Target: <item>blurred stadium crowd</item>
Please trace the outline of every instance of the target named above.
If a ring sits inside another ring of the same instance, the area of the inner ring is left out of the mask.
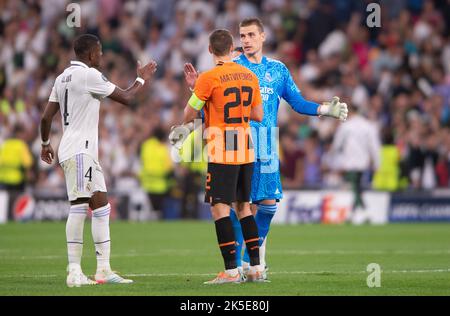
[[[124,190],[141,186],[157,199],[168,194],[180,197],[187,189],[201,190],[203,166],[171,163],[167,137],[171,125],[181,122],[183,108],[190,94],[184,81],[183,64],[191,61],[200,72],[213,66],[207,47],[209,33],[217,27],[231,30],[239,47],[238,23],[245,17],[256,16],[263,21],[267,38],[264,53],[286,63],[305,98],[318,102],[331,99],[334,94],[340,96],[374,126],[380,146],[379,168],[396,178],[393,184],[371,183],[377,189],[399,190],[449,187],[450,157],[450,1],[412,0],[381,1],[381,27],[366,27],[367,4],[377,1],[347,0],[257,0],[253,1],[223,0],[158,0],[148,1],[92,0],[78,1],[81,7],[81,27],[70,28],[66,22],[68,0],[16,1],[0,0],[0,143],[2,148],[10,140],[22,139],[32,155],[0,152],[0,171],[12,160],[21,162],[27,171],[23,183],[36,189],[66,190],[62,169],[56,165],[48,166],[39,160],[40,150],[39,121],[55,79],[74,57],[71,45],[75,36],[85,32],[99,35],[103,46],[103,72],[110,80],[125,89],[135,80],[136,60],[145,62],[153,58],[158,64],[158,71],[145,93],[141,95],[134,111],[106,99],[102,103],[100,129],[100,158],[109,190]],[[342,187],[341,169],[335,158],[338,153],[333,145],[333,137],[340,123],[330,120],[297,115],[283,102],[279,114],[282,172],[285,189]],[[53,123],[51,141],[56,150],[62,131],[60,119],[58,114],[58,120]],[[368,186],[374,171],[368,166],[366,181]],[[0,176],[0,184],[8,182]]]

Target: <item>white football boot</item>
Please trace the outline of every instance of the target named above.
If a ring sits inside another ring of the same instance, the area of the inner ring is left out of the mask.
[[[243,280],[241,275],[239,272],[234,275],[230,275],[230,274],[224,271],[222,271],[213,279],[209,281],[204,282],[203,284],[216,284],[235,283],[239,283],[243,282]]]
[[[109,270],[102,270],[97,272],[95,275],[95,279],[97,283],[102,284],[130,284],[134,281],[130,279],[126,279],[122,277],[113,271]]]
[[[79,287],[85,285],[95,285],[98,283],[88,278],[82,271],[80,267],[68,267],[68,273],[66,281],[66,283],[68,287]]]
[[[243,261],[243,272],[245,277],[245,281],[250,282],[271,282],[268,279],[267,273],[269,269],[268,266],[264,265],[264,266],[260,265],[257,270],[257,271],[251,269],[250,264],[247,262]]]
[[[264,274],[265,267],[259,265],[257,266],[250,266],[249,270],[246,276],[246,282],[271,282],[267,279],[267,275],[265,275],[266,278],[264,278]]]

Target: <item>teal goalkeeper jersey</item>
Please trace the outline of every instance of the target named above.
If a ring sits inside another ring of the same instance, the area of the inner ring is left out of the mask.
[[[258,78],[263,102],[264,117],[262,122],[257,122],[251,121],[251,126],[253,129],[253,139],[255,146],[255,154],[257,159],[265,160],[269,159],[278,159],[278,153],[271,149],[277,140],[277,133],[273,128],[278,127],[277,118],[279,106],[281,98],[285,99],[296,112],[308,115],[317,115],[317,109],[320,104],[305,100],[287,68],[282,62],[263,56],[261,63],[258,64],[250,62],[244,54],[243,54],[233,60],[255,73]],[[266,128],[261,130],[261,126]]]

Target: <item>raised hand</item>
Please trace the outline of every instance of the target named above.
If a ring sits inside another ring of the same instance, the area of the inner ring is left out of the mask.
[[[154,61],[152,60],[144,66],[142,66],[140,61],[138,61],[137,73],[138,77],[140,77],[146,81],[150,79],[156,71],[157,67],[157,63]]]
[[[192,89],[194,88],[196,80],[197,80],[199,74],[198,73],[195,69],[193,65],[190,63],[186,63],[184,66],[184,71],[185,79],[189,87]]]

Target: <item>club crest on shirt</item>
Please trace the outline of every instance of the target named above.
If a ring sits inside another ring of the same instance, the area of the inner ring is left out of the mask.
[[[273,79],[270,74],[269,72],[266,72],[264,77],[266,81],[271,82],[273,81]]]

